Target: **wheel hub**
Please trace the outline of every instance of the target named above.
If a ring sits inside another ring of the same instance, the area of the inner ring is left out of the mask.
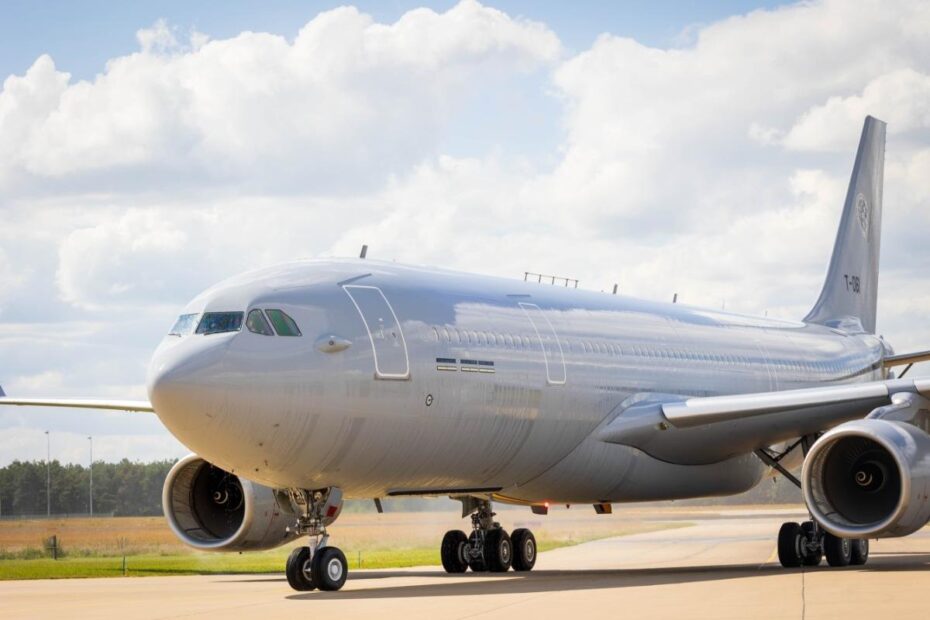
[[[343,572],[343,567],[341,562],[338,559],[334,558],[329,561],[326,569],[328,575],[330,579],[334,581],[338,581],[341,579]]]

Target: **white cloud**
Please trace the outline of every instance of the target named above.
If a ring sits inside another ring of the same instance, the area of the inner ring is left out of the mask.
[[[70,83],[67,74],[57,72],[49,57],[40,58],[23,78],[12,78],[0,99],[0,140],[9,150],[0,161],[8,176],[26,175],[76,182],[90,176],[99,187],[131,189],[218,185],[228,189],[257,188],[272,192],[306,189],[343,191],[378,181],[433,152],[444,127],[467,93],[493,84],[495,78],[528,72],[557,60],[561,46],[553,33],[539,24],[515,20],[498,11],[467,0],[441,15],[425,8],[409,12],[392,25],[378,24],[352,7],[323,13],[303,27],[293,41],[271,34],[245,32],[233,38],[206,42],[195,33],[189,46],[180,45],[173,29],[163,21],[137,33],[142,52],[110,60],[106,71],[91,82]]]
[[[866,115],[873,115],[889,123],[889,132],[896,134],[906,134],[917,130],[930,128],[930,76],[909,68],[894,71],[880,76],[869,82],[859,95],[844,97],[830,97],[824,104],[816,106],[805,113],[784,138],[784,144],[791,149],[802,150],[834,150],[855,148],[856,140],[854,129]]]
[[[151,28],[137,30],[136,38],[141,48],[144,53],[164,53],[173,51],[179,49],[179,43],[175,35],[174,29],[170,27],[165,19],[158,19]]]
[[[88,433],[52,430],[48,444],[44,431],[39,428],[13,427],[3,429],[0,433],[0,450],[4,464],[14,460],[29,461],[46,459],[46,453],[50,452],[51,460],[66,463],[79,463],[86,466],[89,460],[89,448]],[[180,458],[190,452],[169,434],[148,435],[142,434],[96,434],[93,439],[94,461],[116,462],[124,458],[144,462],[169,458]]]
[[[193,243],[181,226],[190,217],[182,217],[182,222],[165,218],[156,211],[131,210],[112,220],[106,220],[95,226],[76,230],[62,241],[59,252],[59,267],[56,278],[62,298],[67,302],[93,309],[116,303],[127,297],[139,301],[156,301],[163,298],[169,290],[178,288],[179,280],[185,281],[192,265],[180,255],[186,246]]]

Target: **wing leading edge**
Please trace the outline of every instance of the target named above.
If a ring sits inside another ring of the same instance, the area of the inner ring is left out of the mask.
[[[131,412],[141,412],[154,413],[154,409],[148,401],[140,400],[81,399],[30,398],[14,398],[8,397],[0,386],[0,405],[17,406],[52,407],[122,411]]]
[[[866,417],[878,408],[895,403],[900,395],[930,396],[930,379],[897,379],[886,381],[760,393],[688,398],[670,395],[635,398],[597,432],[597,436],[601,441],[632,446],[665,461],[683,464],[702,464],[716,462],[780,442],[825,430],[843,422]]]

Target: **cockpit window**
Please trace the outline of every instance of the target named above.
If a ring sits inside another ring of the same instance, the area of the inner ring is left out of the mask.
[[[262,335],[273,336],[274,333],[260,309],[253,309],[248,314],[246,322],[247,327],[251,332]]]
[[[205,313],[199,323],[196,330],[196,334],[213,334],[227,332],[240,331],[244,313],[242,312],[214,312],[212,313]]]
[[[277,309],[266,309],[265,311],[273,326],[276,332],[280,336],[301,336],[301,333],[295,321],[288,315],[282,311]]]
[[[174,325],[167,335],[184,336],[192,334],[197,324],[197,320],[198,314],[188,314],[180,315]]]

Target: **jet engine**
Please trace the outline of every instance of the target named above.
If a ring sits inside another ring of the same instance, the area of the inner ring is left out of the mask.
[[[878,419],[864,419],[843,424],[825,433],[811,448],[803,464],[802,483],[804,499],[813,517],[826,529],[836,536],[851,538],[876,538],[905,536],[919,529],[930,520],[930,435],[912,424]]]
[[[297,537],[293,527],[296,520],[288,501],[271,488],[248,481],[212,465],[196,455],[189,455],[175,464],[168,474],[164,484],[162,499],[164,514],[173,532],[186,544],[201,550],[232,551],[263,550],[275,548]]]

